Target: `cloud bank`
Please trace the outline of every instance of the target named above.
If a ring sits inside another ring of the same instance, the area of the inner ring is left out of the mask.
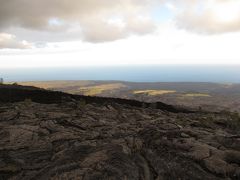
[[[176,23],[176,28],[183,29],[191,32],[209,34],[233,32],[240,30],[240,1],[236,0],[0,0],[0,23],[1,43],[0,48],[22,48],[29,47],[29,43],[17,40],[15,36],[33,42],[32,44],[63,41],[72,40],[82,40],[93,43],[98,43],[112,41],[125,38],[131,35],[141,35],[150,34],[157,30],[159,24],[155,20],[162,17],[153,17],[152,12],[155,7],[165,5],[173,15],[172,21]],[[163,11],[160,15],[165,16]]]
[[[17,38],[13,35],[12,34],[0,33],[0,49],[7,49],[5,48],[10,49],[28,49],[32,47],[32,45],[28,42],[24,40],[22,41],[17,40]]]
[[[64,32],[69,33],[78,31],[83,40],[94,42],[112,41],[126,37],[131,34],[144,34],[151,33],[155,28],[154,22],[152,20],[149,15],[149,8],[157,2],[150,0],[113,0],[115,1],[109,0],[56,0],[33,0],[29,1],[23,0],[0,0],[0,28],[2,31],[12,27],[19,27],[36,31]]]
[[[220,33],[235,32],[240,30],[240,1],[234,0],[181,0],[177,1],[173,1],[170,5],[170,8],[174,11],[177,25],[181,28],[199,33],[212,34]]]

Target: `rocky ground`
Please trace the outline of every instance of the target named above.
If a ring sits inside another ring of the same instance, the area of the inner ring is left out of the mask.
[[[195,180],[240,179],[240,121],[239,117],[235,114],[225,112],[219,113],[195,112],[171,112],[164,110],[152,108],[136,107],[127,104],[111,103],[98,104],[72,99],[65,100],[59,103],[49,104],[32,102],[29,98],[22,102],[0,103],[0,179],[26,180],[31,179],[74,179],[93,180],[98,179],[149,180],[153,179],[160,180]]]

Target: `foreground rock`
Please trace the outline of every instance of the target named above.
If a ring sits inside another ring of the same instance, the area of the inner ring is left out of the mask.
[[[184,179],[195,180],[240,179],[240,141],[238,121],[230,114],[208,113],[176,113],[150,108],[143,108],[115,103],[96,104],[92,103],[87,104],[79,100],[71,100],[55,104],[45,104],[35,103],[28,100],[21,102],[0,104],[0,179],[70,179],[81,179],[85,180],[96,179],[112,179],[147,180]]]
[[[236,180],[240,179],[240,119],[238,114],[226,112],[216,113],[191,111],[161,103],[146,103],[130,100],[69,95],[64,93],[48,91],[31,87],[1,85],[0,90],[0,179],[95,179],[140,179],[144,180],[153,179],[161,180],[170,179],[187,179],[191,180],[198,179],[231,179]]]

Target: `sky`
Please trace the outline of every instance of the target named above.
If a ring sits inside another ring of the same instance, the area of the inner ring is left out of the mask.
[[[240,55],[239,51],[240,43],[240,1],[236,0],[113,0],[18,0],[0,0],[0,68],[59,67],[98,66],[129,65],[170,64],[240,64]]]

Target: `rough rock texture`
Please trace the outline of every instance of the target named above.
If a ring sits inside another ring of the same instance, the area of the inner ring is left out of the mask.
[[[135,107],[127,104],[109,103],[99,104],[89,103],[74,99],[53,104],[42,104],[27,100],[20,102],[0,104],[0,179],[26,180],[35,179],[76,179],[91,180],[98,179],[149,180],[153,179],[158,180],[192,180],[197,179],[201,180],[240,179],[240,136],[238,127],[229,126],[229,122],[233,121],[232,116],[225,114],[200,112],[188,113],[176,113],[154,108]]]

